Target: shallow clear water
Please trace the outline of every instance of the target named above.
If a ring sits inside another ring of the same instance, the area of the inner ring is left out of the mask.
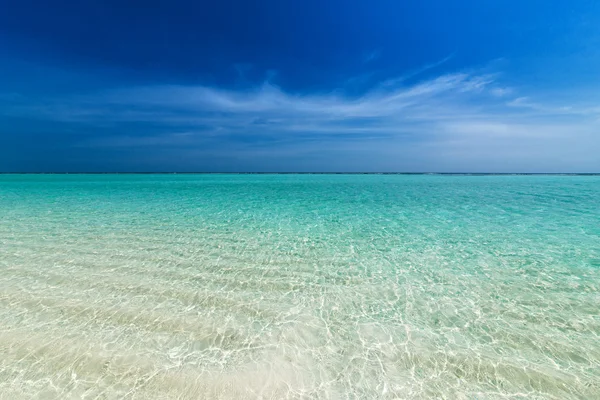
[[[242,398],[373,399],[412,398],[483,399],[600,399],[600,176],[242,175],[0,175],[0,398],[99,399],[233,399]]]

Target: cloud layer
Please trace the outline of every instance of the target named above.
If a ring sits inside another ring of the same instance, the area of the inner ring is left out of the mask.
[[[82,90],[60,95],[44,94],[5,93],[0,97],[4,118],[26,118],[51,121],[79,133],[69,136],[68,145],[75,149],[87,148],[145,152],[149,161],[159,159],[177,170],[177,160],[185,160],[186,169],[197,169],[205,164],[193,160],[229,160],[238,159],[237,168],[287,170],[408,171],[557,172],[600,171],[599,108],[592,101],[558,105],[539,101],[515,88],[504,85],[498,75],[460,72],[415,81],[414,77],[391,79],[376,84],[360,95],[349,96],[343,88],[325,93],[290,93],[269,82],[247,89],[234,90],[203,86],[163,85],[122,87],[100,90]]]

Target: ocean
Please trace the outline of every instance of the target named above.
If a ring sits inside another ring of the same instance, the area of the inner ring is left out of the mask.
[[[506,175],[459,176],[449,175],[417,175],[120,174],[114,175],[0,175],[0,399],[600,399],[600,176]]]

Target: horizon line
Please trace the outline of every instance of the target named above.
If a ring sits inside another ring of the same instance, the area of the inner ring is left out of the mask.
[[[554,175],[587,176],[600,176],[600,172],[323,172],[303,172],[299,171],[281,172],[261,172],[257,171],[245,172],[204,172],[200,171],[190,172],[171,171],[167,172],[155,172],[151,171],[135,172],[120,171],[118,172],[98,172],[84,171],[66,172],[62,171],[42,172],[4,172],[0,171],[0,175],[175,175],[179,174],[184,175],[213,175],[217,174],[240,175],[338,175],[483,175]]]

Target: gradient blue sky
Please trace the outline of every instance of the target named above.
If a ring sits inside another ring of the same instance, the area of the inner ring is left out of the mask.
[[[600,172],[600,1],[486,1],[311,0],[297,1],[136,1],[2,0],[0,4],[0,171],[299,171],[510,172]]]

